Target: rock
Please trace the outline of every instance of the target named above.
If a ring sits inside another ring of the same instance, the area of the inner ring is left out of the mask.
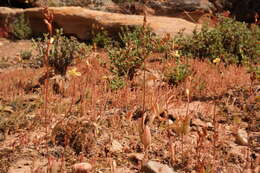
[[[181,12],[188,11],[196,11],[201,10],[206,11],[210,11],[211,6],[212,4],[207,0],[168,0],[164,1],[152,0],[148,2],[148,6],[153,9],[155,10],[155,14],[158,15],[174,16],[179,13]]]
[[[239,129],[235,135],[236,139],[236,142],[241,145],[248,145],[248,135],[246,131],[242,129]]]
[[[103,29],[108,31],[108,35],[116,37],[121,30],[121,27],[126,26],[130,28],[134,26],[141,26],[143,23],[143,16],[135,15],[127,15],[112,13],[91,10],[79,7],[53,7],[49,8],[53,13],[54,15],[54,20],[53,24],[54,28],[63,28],[64,33],[68,35],[72,35],[77,37],[82,40],[90,39],[94,37],[93,31],[96,33],[100,32],[102,28]],[[173,36],[177,34],[181,29],[185,29],[184,34],[191,34],[193,30],[197,27],[199,30],[200,26],[182,19],[166,17],[162,17],[148,16],[147,21],[150,26],[154,31],[158,35],[162,36],[167,33],[171,34]],[[33,34],[38,35],[47,32],[47,27],[43,21],[42,8],[15,9],[8,8],[4,7],[0,7],[0,27],[4,26],[6,17],[8,16],[11,18],[18,15],[24,14],[29,19]]]
[[[144,154],[140,153],[132,153],[128,155],[129,159],[132,160],[142,161],[144,157]]]
[[[75,165],[74,163],[72,170],[73,168],[73,173],[87,173],[92,169],[92,165],[88,163],[76,163]]]
[[[114,172],[115,173],[133,173],[133,171],[132,171],[128,168],[123,167],[119,168],[116,168]]]
[[[144,166],[143,164],[142,171],[145,173],[174,173],[173,169],[169,167],[166,165],[159,163],[155,161],[148,161]]]
[[[215,11],[221,12],[227,10],[229,10],[230,11],[232,16],[235,16],[236,19],[242,21],[251,22],[255,22],[255,17],[256,13],[260,14],[260,5],[259,1],[251,0],[239,0],[241,1],[233,0],[224,0],[226,1],[220,0],[210,0],[213,4],[215,8]],[[259,18],[258,19],[259,21]]]
[[[5,135],[4,130],[0,129],[0,142],[5,140]]]
[[[117,140],[113,140],[112,143],[111,148],[110,146],[110,151],[113,152],[122,152],[123,148],[123,147]]]

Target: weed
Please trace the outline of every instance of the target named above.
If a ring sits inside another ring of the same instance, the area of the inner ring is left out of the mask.
[[[22,14],[17,17],[16,18],[10,25],[11,34],[17,39],[27,39],[31,37],[32,36],[32,32],[29,21],[25,16],[26,15]]]
[[[32,52],[29,50],[24,50],[20,52],[20,56],[22,60],[27,60],[31,59],[32,55]]]
[[[188,77],[191,73],[191,70],[189,66],[190,65],[184,64],[177,64],[177,66],[175,67],[170,67],[167,69],[165,74],[166,80],[170,85],[177,85],[181,82],[185,80],[187,76]]]
[[[125,82],[123,78],[118,76],[114,76],[113,78],[108,80],[109,87],[112,91],[120,89],[124,87],[125,86]]]
[[[253,29],[248,28],[245,23],[238,22],[232,19],[228,18],[220,17],[218,25],[214,28],[210,28],[204,24],[200,32],[194,30],[193,35],[189,37],[185,37],[181,34],[176,37],[175,41],[178,46],[180,51],[186,56],[198,58],[203,59],[208,59],[212,61],[216,58],[220,58],[227,64],[246,64],[250,63],[255,64],[259,59],[259,49],[255,43],[260,40],[260,30],[257,26]]]
[[[120,35],[120,40],[123,47],[117,47],[109,49],[108,48],[109,53],[109,57],[111,65],[110,70],[116,75],[121,77],[122,76],[128,76],[129,80],[133,79],[134,75],[136,72],[142,65],[145,59],[145,55],[150,54],[152,50],[153,46],[152,47],[151,41],[153,37],[153,33],[149,30],[145,31],[141,27],[137,27],[132,31],[130,31],[129,28],[122,29],[122,33]],[[148,44],[143,45],[144,42]],[[144,36],[141,35],[144,34]],[[144,39],[139,39],[142,38]]]
[[[100,32],[96,34],[96,35],[93,40],[93,42],[96,46],[101,47],[106,47],[110,45],[111,41],[110,37],[108,37],[108,35],[107,31],[104,31],[104,30]]]
[[[52,46],[49,51],[48,60],[49,67],[50,66],[54,68],[56,74],[65,75],[67,70],[67,68],[72,62],[75,57],[79,52],[81,46],[80,45],[78,41],[74,37],[68,38],[63,35],[63,33],[62,29],[56,31],[56,35],[54,35],[52,39],[53,39]],[[42,59],[45,54],[46,44],[48,41],[48,35],[44,35],[44,39],[41,39],[33,40],[34,47],[37,49],[39,58]]]

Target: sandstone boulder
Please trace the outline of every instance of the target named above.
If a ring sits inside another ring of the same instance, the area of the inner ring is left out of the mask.
[[[53,24],[55,28],[63,28],[65,34],[72,35],[77,37],[82,40],[91,39],[97,33],[102,29],[107,30],[110,36],[115,36],[121,29],[121,27],[128,26],[128,27],[139,26],[143,25],[143,16],[139,15],[128,15],[105,12],[91,10],[79,7],[54,7],[50,8],[54,15],[54,24]],[[169,32],[172,36],[177,34],[180,30],[185,29],[184,34],[191,34],[196,27],[200,29],[200,26],[182,19],[166,17],[148,16],[147,20],[149,25],[153,29],[155,33],[159,35],[163,35]],[[15,9],[8,8],[4,7],[0,7],[0,27],[4,26],[6,17],[13,18],[24,13],[29,20],[31,25],[32,31],[34,35],[38,35],[47,32],[47,28],[43,21],[42,12],[42,8]]]
[[[212,4],[207,0],[170,0],[162,1],[152,0],[148,2],[148,6],[154,9],[155,10],[155,14],[170,16],[174,16],[179,13],[185,11],[191,12],[192,11],[210,11],[211,6]]]

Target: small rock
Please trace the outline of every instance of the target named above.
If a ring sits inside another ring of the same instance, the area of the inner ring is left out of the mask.
[[[140,153],[132,153],[128,155],[129,159],[131,160],[142,161],[144,157],[144,154]]]
[[[123,167],[119,168],[117,168],[115,169],[115,173],[132,173],[132,172],[129,168]]]
[[[145,173],[174,173],[173,169],[169,167],[166,165],[159,163],[155,161],[148,161],[144,166],[143,164],[142,171]]]
[[[73,173],[88,173],[88,170],[89,172],[92,168],[92,165],[88,163],[77,163],[73,165]]]
[[[117,140],[113,140],[112,143],[111,148],[110,146],[110,151],[113,152],[122,152],[123,148],[123,147]]]
[[[240,129],[237,131],[236,138],[236,143],[240,144],[241,145],[248,145],[248,135],[246,131],[242,129]]]
[[[5,140],[5,136],[4,131],[0,129],[0,142]]]

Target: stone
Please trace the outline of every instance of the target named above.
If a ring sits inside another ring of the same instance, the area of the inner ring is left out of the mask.
[[[124,167],[123,167],[119,167],[121,168],[116,168],[114,173],[135,173],[132,171],[128,168]]]
[[[142,171],[145,173],[174,173],[173,169],[164,164],[158,163],[160,162],[152,161],[148,161],[144,166],[143,164]]]
[[[253,0],[239,0],[241,1],[233,0],[225,0],[227,1],[219,0],[209,0],[213,5],[215,7],[215,11],[222,12],[226,10],[228,10],[230,11],[232,16],[234,16],[237,20],[242,21],[244,21],[254,23],[255,21],[255,15],[257,14],[259,15],[260,13],[260,5],[259,1]],[[259,16],[258,18],[259,21]]]
[[[248,145],[248,135],[246,131],[247,130],[239,129],[238,130],[236,134],[235,133],[236,137],[235,135],[236,139],[236,142],[241,145]]]
[[[92,165],[88,163],[77,163],[73,165],[72,170],[73,168],[73,173],[87,173],[92,169]]]
[[[128,155],[129,159],[132,160],[142,161],[144,157],[144,154],[140,153],[132,153]]]
[[[188,11],[188,12],[193,11],[210,11],[210,9],[212,5],[208,0],[168,0],[164,1],[152,0],[148,2],[148,6],[153,9],[155,10],[155,14],[157,15],[174,16],[175,16],[181,12]]]
[[[123,147],[117,140],[113,140],[112,143],[111,148],[110,146],[110,151],[113,152],[122,152],[123,148]]]
[[[120,32],[122,27],[126,27],[132,28],[135,26],[142,26],[143,22],[143,15],[128,15],[105,12],[97,11],[83,8],[79,7],[50,7],[49,10],[53,12],[54,16],[54,20],[53,25],[55,29],[59,28],[63,28],[64,34],[75,36],[81,40],[85,40],[93,38],[95,34],[99,32],[103,29],[107,31],[109,36],[116,37],[118,36],[118,32]],[[185,29],[183,34],[192,34],[192,31],[196,28],[198,29],[202,26],[183,20],[183,19],[167,17],[147,16],[147,23],[153,30],[157,35],[162,36],[168,33],[172,36],[176,35],[180,30]],[[47,27],[43,21],[42,8],[15,9],[4,7],[0,7],[0,27],[4,27],[6,17],[8,16],[11,18],[23,14],[29,19],[33,34],[36,35],[40,35],[47,32]]]

